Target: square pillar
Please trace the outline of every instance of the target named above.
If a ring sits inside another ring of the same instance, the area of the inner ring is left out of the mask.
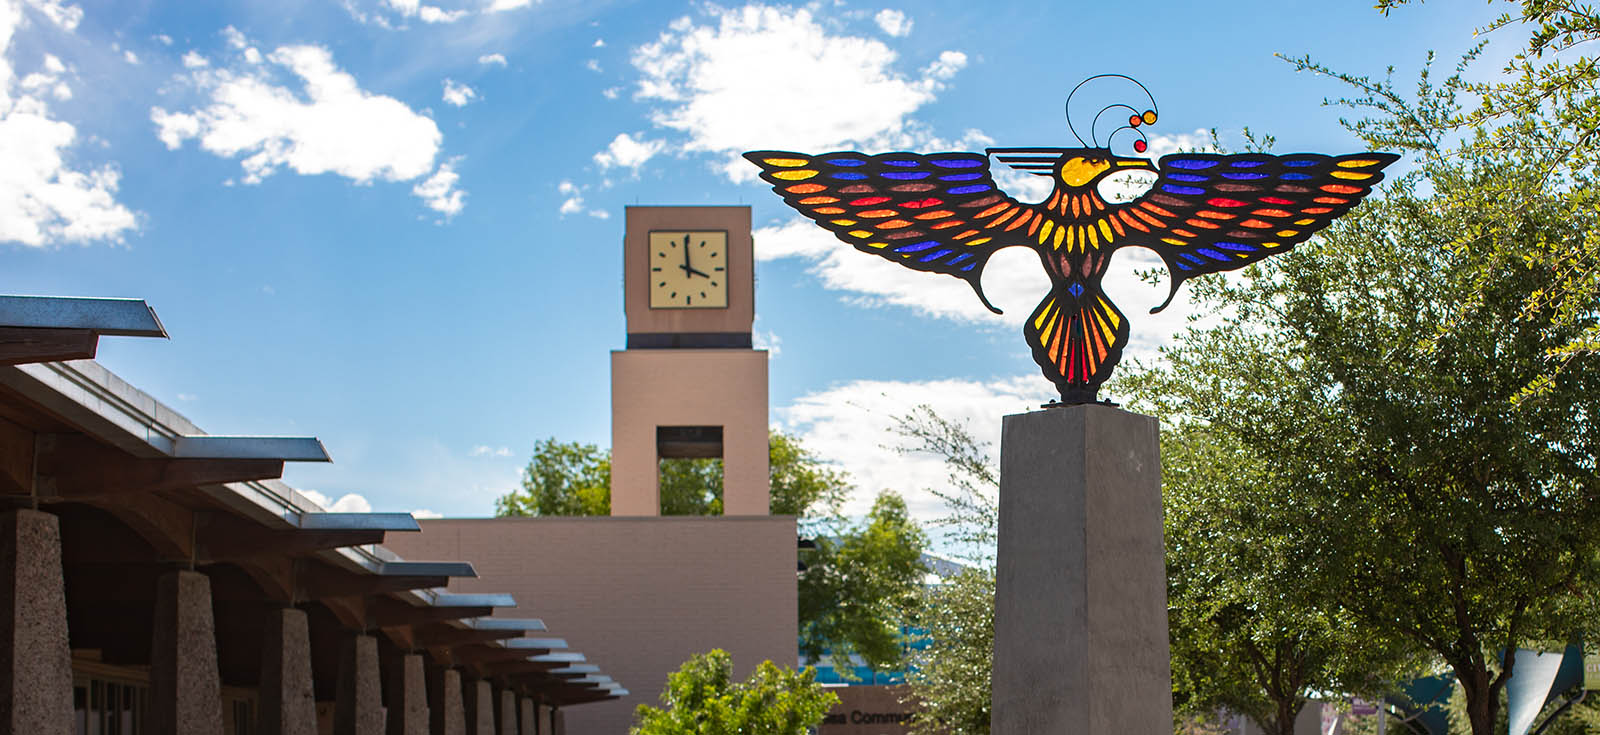
[[[427,692],[429,705],[430,732],[434,735],[465,735],[466,731],[462,697],[462,690],[460,672],[456,669],[444,666],[433,666],[428,668]]]
[[[407,653],[384,646],[380,653],[380,659],[384,672],[382,691],[386,715],[386,735],[428,735],[429,723],[429,710],[427,701],[423,660],[421,654]]]
[[[257,708],[258,712],[258,730],[265,735],[317,735],[316,701],[314,693],[307,617],[303,610],[292,608],[278,608],[268,612],[264,634]]]
[[[385,718],[382,703],[377,641],[375,636],[364,634],[349,634],[342,644],[334,722],[334,735],[384,735]]]
[[[1001,451],[991,729],[993,735],[1038,735],[1049,733],[1100,735],[1168,732],[1172,726],[1158,425],[1155,419],[1102,405],[1088,403],[1004,417]]]
[[[555,707],[550,710],[550,722],[549,735],[566,735],[564,714],[559,707]]]
[[[534,701],[528,697],[519,697],[518,702],[520,735],[533,735],[537,734],[536,715]]]
[[[222,735],[223,725],[212,599],[208,576],[194,571],[183,570],[168,573],[159,578],[157,585],[151,657],[149,701],[146,724],[147,731],[180,735]]]
[[[74,731],[71,664],[58,517],[36,510],[17,510],[0,514],[0,614],[5,618],[0,623],[0,735],[68,735]]]
[[[496,708],[491,684],[488,680],[476,679],[464,685],[463,695],[466,715],[466,735],[496,735],[495,712]]]
[[[499,721],[498,735],[518,735],[518,715],[515,692],[507,687],[500,687],[498,693],[500,702]]]

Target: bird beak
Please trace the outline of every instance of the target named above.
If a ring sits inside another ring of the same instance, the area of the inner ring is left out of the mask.
[[[1154,164],[1147,159],[1141,158],[1113,157],[1111,161],[1117,170],[1126,170],[1130,169],[1139,170],[1156,170]]]

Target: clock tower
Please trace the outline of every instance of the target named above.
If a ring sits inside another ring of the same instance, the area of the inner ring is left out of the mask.
[[[626,349],[612,351],[612,516],[659,516],[659,463],[661,459],[720,457],[724,465],[723,505],[725,515],[768,515],[768,352],[751,348],[754,313],[753,246],[749,206],[626,207],[624,250],[624,306],[627,328]]]

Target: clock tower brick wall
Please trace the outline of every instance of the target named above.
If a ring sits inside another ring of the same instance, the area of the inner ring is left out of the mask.
[[[768,421],[768,352],[749,348],[754,316],[754,264],[750,207],[690,207],[627,207],[624,246],[625,296],[628,348],[612,352],[612,516],[651,516],[660,515],[658,427],[716,427],[721,429],[724,468],[723,513],[732,517],[769,514]],[[649,305],[648,239],[651,231],[727,232],[728,291],[726,308],[651,309]]]

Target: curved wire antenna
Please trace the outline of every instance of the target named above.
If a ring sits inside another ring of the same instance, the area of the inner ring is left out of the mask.
[[[1128,105],[1120,103],[1114,103],[1105,107],[1096,115],[1091,124],[1091,140],[1095,147],[1099,147],[1097,132],[1099,122],[1102,116],[1108,111],[1119,108],[1125,109],[1135,115],[1139,115],[1140,111]],[[1117,129],[1114,129],[1111,134],[1114,135]],[[1108,135],[1108,145],[1110,139]]]
[[[1118,133],[1124,130],[1130,130],[1140,138],[1136,141],[1132,144],[1136,153],[1144,153],[1148,148],[1148,139],[1142,131],[1129,125],[1124,125],[1113,130],[1108,137],[1106,147],[1109,149],[1111,142]]]
[[[1088,83],[1103,78],[1121,78],[1133,83],[1143,91],[1150,103],[1152,111],[1159,115],[1159,108],[1149,90],[1141,82],[1127,75],[1114,73],[1106,73],[1092,76],[1085,79],[1075,86],[1068,95],[1064,107],[1065,114],[1069,131],[1078,141],[1080,145],[1089,145],[1076,130],[1073,124],[1071,114],[1071,103],[1074,96]],[[1098,143],[1094,139],[1093,123],[1091,123],[1091,139],[1098,148]],[[1101,113],[1106,110],[1102,108]]]

